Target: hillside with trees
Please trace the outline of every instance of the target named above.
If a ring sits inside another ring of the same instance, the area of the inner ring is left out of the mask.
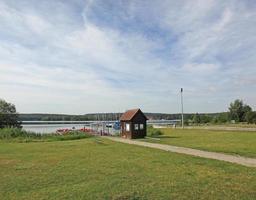
[[[3,100],[0,100],[0,127],[9,126],[13,126],[20,127],[20,121],[86,121],[109,120],[118,120],[122,113],[95,113],[80,115],[53,114],[37,114],[33,113],[29,114],[18,114],[14,105]],[[234,123],[239,123],[241,122],[251,124],[256,122],[256,112],[252,110],[252,108],[241,100],[237,99],[229,105],[227,112],[215,113],[184,113],[184,119],[185,125],[215,124]],[[145,113],[148,118],[152,120],[176,120],[181,118],[181,114],[179,113],[174,114],[158,113]]]

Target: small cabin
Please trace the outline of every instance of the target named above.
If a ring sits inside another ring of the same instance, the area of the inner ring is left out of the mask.
[[[147,123],[146,123],[148,119],[147,118],[140,109],[131,109],[133,110],[129,110],[122,114],[121,119],[120,117],[121,129],[121,137],[132,139],[140,138],[144,138],[146,135],[146,127]]]

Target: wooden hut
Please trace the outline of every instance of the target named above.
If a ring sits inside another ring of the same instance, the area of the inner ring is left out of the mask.
[[[133,139],[140,138],[144,138],[146,135],[146,121],[148,120],[147,118],[140,109],[131,109],[133,110],[129,110],[124,113],[123,114],[120,119],[121,125],[121,137]]]

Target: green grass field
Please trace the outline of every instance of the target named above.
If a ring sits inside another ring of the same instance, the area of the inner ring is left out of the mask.
[[[88,138],[79,140],[43,142],[17,143],[0,142],[0,199],[103,199],[212,199],[256,199],[256,169],[250,168],[224,162],[171,153],[158,150],[113,142],[106,139],[94,138]]]
[[[164,134],[157,137],[161,140],[144,139],[149,142],[154,142],[158,143],[174,145],[178,146],[187,147],[204,150],[218,152],[222,152],[230,154],[234,154],[251,157],[256,157],[256,132],[236,131],[225,131],[213,130],[191,129],[175,129],[170,128],[166,129],[160,129]]]
[[[229,124],[224,124],[220,125],[222,124],[218,125],[213,125],[218,127],[219,126],[224,127],[222,126],[227,127],[231,127],[246,128],[256,128],[256,124],[239,123],[233,124],[227,123]]]

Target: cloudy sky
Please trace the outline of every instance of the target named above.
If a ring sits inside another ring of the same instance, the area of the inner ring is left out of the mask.
[[[179,94],[180,88],[184,87],[184,108],[186,112],[212,112],[225,111],[231,101],[237,98],[242,99],[256,110],[256,4],[254,0],[190,0],[186,1],[166,0],[87,0],[46,0],[42,1],[34,0],[0,0],[0,98],[15,104],[18,111],[22,113],[56,113],[79,114],[95,112],[121,112],[127,109],[140,107],[145,112],[156,112],[175,113],[180,111],[180,99]]]

